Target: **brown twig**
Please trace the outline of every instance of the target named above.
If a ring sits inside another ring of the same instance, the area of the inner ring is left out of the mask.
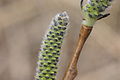
[[[63,79],[64,80],[74,80],[75,76],[76,78],[77,72],[77,65],[80,54],[85,42],[87,39],[89,35],[92,30],[92,27],[90,27],[83,25],[81,29],[80,30],[79,39],[77,44],[77,48],[76,48],[71,61],[67,71]]]

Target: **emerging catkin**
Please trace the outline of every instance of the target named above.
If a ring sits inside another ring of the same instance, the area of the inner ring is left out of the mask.
[[[57,64],[59,60],[61,47],[63,42],[64,36],[66,32],[67,26],[69,22],[69,18],[66,12],[62,12],[64,13],[60,13],[55,16],[52,20],[51,24],[49,26],[48,32],[46,34],[43,40],[40,50],[38,57],[38,63],[37,61],[38,67],[37,65],[35,80],[55,80],[56,78],[57,68],[58,68]]]
[[[102,17],[106,17],[110,14],[108,12],[106,15],[105,11],[111,4],[112,0],[87,0],[87,2],[83,7],[82,5],[83,18],[84,16],[83,24],[87,26],[93,26],[95,22],[99,19],[104,18]]]

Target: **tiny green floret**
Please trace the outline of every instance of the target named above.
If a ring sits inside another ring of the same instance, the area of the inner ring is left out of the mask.
[[[105,14],[106,7],[107,9],[111,4],[112,0],[87,0],[87,2],[82,8],[83,15],[84,19],[82,24],[84,24],[84,25],[92,27],[98,19],[100,19],[104,17],[106,17],[110,14],[108,13],[109,14]],[[83,3],[83,0],[82,1]]]
[[[67,26],[69,22],[69,18],[66,12],[62,12],[64,13],[60,13],[55,16],[52,20],[51,24],[49,26],[48,32],[46,34],[43,40],[40,50],[38,57],[39,58],[38,63],[37,61],[38,66],[36,70],[36,73],[35,80],[55,80],[56,78],[57,68],[58,68],[57,64],[59,60],[61,48],[63,42],[64,36],[66,32]]]

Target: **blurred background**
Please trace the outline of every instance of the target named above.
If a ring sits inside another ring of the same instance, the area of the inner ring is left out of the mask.
[[[47,30],[52,17],[56,15],[58,13],[65,11],[67,11],[70,17],[70,23],[69,27],[64,43],[60,60],[59,65],[59,71],[57,76],[57,80],[62,80],[62,78],[70,60],[76,46],[76,42],[78,38],[80,28],[82,20],[81,12],[79,4],[80,0],[0,0],[0,80],[32,80],[34,79],[37,57],[38,51],[40,47],[41,42],[45,33]],[[120,1],[118,0],[114,0],[113,5],[110,10],[111,16],[99,21],[95,24],[94,28],[83,49],[79,60],[78,67],[78,74],[75,80],[120,80],[120,26]]]

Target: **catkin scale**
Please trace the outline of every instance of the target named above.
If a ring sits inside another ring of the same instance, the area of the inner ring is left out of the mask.
[[[61,47],[63,42],[64,36],[66,32],[67,27],[69,20],[69,18],[66,12],[62,12],[64,13],[57,14],[52,20],[51,24],[49,26],[48,32],[46,34],[43,40],[40,51],[38,57],[38,63],[37,61],[38,66],[36,70],[36,73],[35,80],[54,80],[56,79],[57,67],[58,69],[57,64],[59,60]]]

